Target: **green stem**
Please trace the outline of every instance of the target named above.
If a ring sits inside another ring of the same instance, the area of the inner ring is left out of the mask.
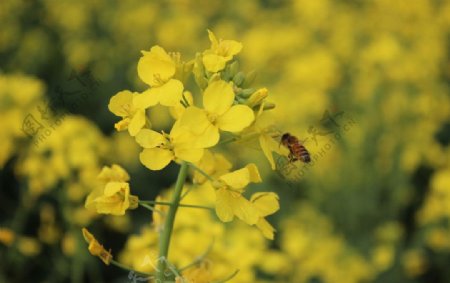
[[[141,206],[145,207],[151,210],[154,210],[154,208],[146,204],[163,205],[171,206],[172,204],[171,202],[153,201],[139,201]],[[195,208],[211,210],[214,208],[200,205],[185,204],[179,203],[178,206],[180,207]]]
[[[157,273],[157,277],[161,282],[165,282],[165,277],[164,272],[166,267],[166,263],[168,256],[170,241],[176,214],[179,204],[182,190],[185,180],[187,176],[188,168],[188,163],[183,161],[180,168],[172,198],[171,204],[165,221],[164,227],[161,233],[160,238],[159,256]]]
[[[151,211],[153,211],[157,212],[161,214],[163,214],[163,212],[155,209],[155,208],[150,205],[146,204],[146,202],[139,201],[139,205]]]

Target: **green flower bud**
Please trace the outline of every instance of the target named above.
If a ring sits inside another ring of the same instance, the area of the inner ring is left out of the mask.
[[[255,80],[257,74],[256,71],[252,70],[253,71],[248,72],[246,76],[245,77],[244,82],[243,82],[241,87],[246,88],[250,87],[251,85]]]
[[[261,88],[252,94],[247,101],[247,103],[246,103],[249,107],[253,107],[259,105],[268,95],[268,90],[265,88]]]
[[[201,89],[205,89],[206,88],[208,84],[208,80],[206,79],[206,75],[204,66],[202,61],[202,57],[201,53],[197,53],[196,56],[193,67],[193,72],[195,80],[197,84]]]
[[[245,76],[243,72],[238,72],[233,78],[233,80],[235,84],[235,85],[240,86],[241,86],[241,85],[244,81],[245,80]]]
[[[248,89],[244,89],[242,90],[240,95],[245,98],[247,98],[251,96],[256,90],[253,88],[246,88]]]

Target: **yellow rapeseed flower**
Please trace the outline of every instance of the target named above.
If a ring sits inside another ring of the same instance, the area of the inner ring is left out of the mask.
[[[246,187],[250,182],[257,183],[262,181],[257,168],[255,164],[250,164],[243,168],[223,175],[212,185],[216,188],[216,213],[220,220],[224,222],[229,222],[233,220],[234,216],[236,216],[248,224],[253,225],[259,221],[260,215],[257,208],[248,200],[242,195]]]
[[[185,127],[190,129],[194,135],[199,136],[198,142],[205,147],[211,147],[218,143],[220,137],[219,130],[234,132],[239,132],[250,125],[254,119],[253,111],[247,105],[233,105],[235,96],[232,85],[222,80],[218,80],[211,83],[205,90],[203,96],[203,103],[204,109],[193,106],[187,108],[180,119],[180,123]]]
[[[276,140],[275,137],[280,135],[280,132],[276,128],[273,121],[274,121],[273,116],[266,112],[267,111],[262,111],[264,105],[262,104],[259,111],[256,116],[255,121],[245,132],[244,135],[257,137],[260,146],[265,156],[269,162],[273,171],[276,167],[275,161],[273,155],[273,151],[281,155],[288,155],[286,147],[280,147],[279,141]]]
[[[261,193],[256,193],[252,195],[250,201],[254,206],[258,212],[260,216],[259,220],[256,224],[257,228],[261,231],[266,238],[273,240],[275,230],[270,224],[264,217],[272,214],[279,210],[279,204],[278,199],[279,201],[278,195],[272,192],[259,192]]]
[[[138,74],[142,81],[149,85],[151,87],[140,95],[135,98],[135,103],[141,107],[146,108],[153,106],[159,103],[165,106],[174,106],[180,103],[184,87],[181,81],[174,79],[173,78],[176,72],[177,64],[173,59],[164,49],[159,46],[153,46],[150,51],[142,51],[143,55],[138,62]]]
[[[88,196],[85,203],[85,207],[90,210],[101,214],[124,215],[127,209],[135,209],[138,205],[138,198],[130,194],[129,179],[129,175],[124,169],[117,165],[113,165],[111,168],[107,167],[104,167],[98,177],[101,181],[105,183],[105,186],[97,189],[92,192]]]
[[[127,129],[131,136],[135,136],[144,126],[146,121],[145,114],[145,109],[133,103],[133,98],[137,96],[137,94],[127,90],[119,92],[111,98],[108,107],[111,112],[117,116],[121,117],[123,119],[116,123],[115,126],[116,130],[121,131]]]
[[[224,69],[227,62],[233,59],[233,56],[239,53],[242,49],[242,43],[232,40],[219,40],[215,37],[214,33],[209,30],[208,31],[209,38],[211,42],[211,48],[203,52],[203,63],[207,71],[215,73]]]
[[[85,241],[89,244],[88,249],[91,254],[91,255],[99,257],[106,265],[109,265],[113,257],[112,256],[111,251],[107,251],[95,238],[86,228],[82,228],[83,238],[84,236]]]
[[[190,162],[195,162],[199,161],[203,154],[204,150],[201,146],[196,145],[196,138],[180,126],[178,120],[173,126],[169,135],[148,129],[142,129],[136,137],[136,141],[145,149],[140,154],[140,159],[141,163],[151,170],[160,170],[166,167],[170,162],[170,161],[179,159]]]

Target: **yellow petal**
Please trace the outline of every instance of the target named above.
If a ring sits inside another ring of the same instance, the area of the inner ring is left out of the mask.
[[[207,32],[208,32],[208,36],[210,40],[211,44],[211,48],[213,49],[217,48],[218,44],[218,41],[216,37],[212,31],[208,29]]]
[[[160,104],[166,106],[172,106],[181,105],[180,101],[182,98],[183,91],[184,87],[180,80],[171,79],[165,84],[157,88],[158,93],[159,91]]]
[[[103,167],[101,171],[97,177],[101,181],[106,183],[112,181],[118,181],[120,182],[127,181],[131,178],[130,177],[126,170],[124,169],[120,166],[116,164],[114,164],[110,167],[106,166]]]
[[[162,134],[152,130],[148,129],[142,129],[136,136],[136,142],[140,145],[145,148],[154,148],[161,145],[166,143],[167,142],[163,135]]]
[[[220,129],[226,131],[234,132],[238,132],[249,126],[254,120],[254,114],[252,110],[248,106],[242,105],[233,106],[221,116],[218,117],[217,124]]]
[[[208,53],[203,55],[203,63],[207,71],[214,73],[218,72],[224,69],[226,65],[227,60],[223,57],[215,54],[208,54]]]
[[[207,148],[211,147],[215,145],[219,142],[220,138],[219,129],[215,126],[211,124],[205,129],[205,131],[196,137],[194,143],[195,147],[203,148]]]
[[[155,90],[155,88],[149,88],[149,89],[140,94],[135,95],[133,99],[133,106],[137,108],[146,109],[157,104],[159,101],[158,91]]]
[[[242,49],[243,48],[242,43],[232,40],[221,40],[219,44],[219,55],[224,56],[227,60],[231,60],[233,56],[239,53]]]
[[[270,223],[263,218],[260,218],[258,222],[256,224],[257,227],[267,239],[272,240],[274,239],[274,233],[276,230],[272,227]]]
[[[204,150],[200,148],[179,148],[175,147],[174,150],[175,156],[180,159],[186,161],[193,163],[198,162],[201,158],[204,152]]]
[[[109,104],[108,103],[108,108],[111,112],[117,116],[121,117],[125,117],[129,115],[130,111],[131,104],[133,99],[133,93],[127,90],[124,90],[119,92],[111,98]]]
[[[226,183],[229,186],[234,189],[242,189],[246,187],[250,181],[250,174],[248,168],[243,168],[232,172],[221,176],[219,179]]]
[[[279,199],[278,195],[272,192],[261,192],[253,194],[250,200],[258,211],[260,215],[260,216],[264,217],[272,214],[279,210]]]
[[[85,208],[93,212],[96,212],[96,205],[95,200],[99,197],[103,195],[104,188],[98,188],[91,192],[87,197],[85,203]]]
[[[218,189],[216,192],[216,213],[219,218],[222,222],[229,222],[233,220],[234,216],[232,205],[233,202],[235,198],[233,198],[231,194],[225,189]]]
[[[276,168],[275,162],[273,156],[271,148],[271,143],[274,142],[273,139],[263,134],[261,134],[259,138],[259,140],[260,146],[264,154],[268,160],[271,166],[272,170],[275,170]]]
[[[212,125],[211,124],[207,117],[207,113],[204,110],[194,106],[193,106],[186,108],[183,114],[180,118],[180,126],[188,128],[193,134],[198,135],[202,134],[208,126]]]
[[[220,137],[219,133],[218,128],[210,124],[206,128],[202,133],[197,134],[193,133],[187,125],[183,125],[179,119],[173,126],[171,130],[170,135],[172,139],[172,144],[177,145],[181,144],[184,145],[189,144],[191,148],[205,148],[210,147],[214,145],[219,141]]]
[[[188,130],[192,135],[189,137],[184,134],[184,143],[188,142],[192,142],[192,147],[201,148],[206,148],[211,147],[217,144],[220,138],[218,128],[211,124],[206,115],[205,111],[199,108],[195,107],[188,107],[183,114],[179,121],[180,130],[184,129],[184,131]],[[180,133],[170,132],[172,137],[179,136],[175,139],[181,141]],[[185,140],[189,138],[192,139],[191,141]]]
[[[132,136],[134,136],[144,127],[145,123],[145,110],[139,108],[131,119],[129,124],[128,127],[129,134]]]
[[[235,95],[233,91],[232,86],[228,83],[222,80],[218,80],[220,81],[215,81],[210,84],[205,90],[203,96],[203,103],[204,107],[208,112],[219,116],[226,112],[231,106],[233,102]]]
[[[156,148],[152,148],[150,149],[144,149],[140,154],[140,160],[142,164],[151,170],[160,170],[167,166],[173,158],[174,157],[172,151],[164,149]]]
[[[112,196],[122,191],[122,190],[129,194],[129,184],[125,182],[110,182],[106,184],[104,191],[104,195],[107,196]]]
[[[250,202],[242,196],[233,201],[232,205],[234,214],[240,219],[250,225],[252,225],[256,224],[260,217],[257,210],[253,207],[252,203]]]
[[[87,243],[89,243],[94,240],[95,240],[95,238],[86,228],[82,228],[82,233],[84,238]]]
[[[122,131],[128,129],[128,126],[131,120],[131,119],[127,117],[128,118],[125,118],[118,122],[114,124],[114,128],[118,131]]]
[[[129,203],[127,198],[125,202],[125,199],[118,194],[114,194],[116,195],[108,196],[103,196],[99,197],[94,201],[95,205],[95,209],[97,213],[104,214],[120,215],[124,215],[126,210],[129,206]]]
[[[159,86],[163,84],[169,80],[175,74],[176,68],[175,64],[170,56],[166,52],[164,49],[158,46],[155,46],[151,48],[150,52],[143,52],[143,56],[139,60],[137,69],[138,71],[138,76],[146,83],[151,86]]]
[[[259,173],[257,166],[253,163],[251,163],[246,166],[249,172],[250,182],[257,183],[263,182],[262,181],[262,180]]]

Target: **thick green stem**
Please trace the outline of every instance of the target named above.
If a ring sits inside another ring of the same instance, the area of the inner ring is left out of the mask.
[[[158,262],[157,277],[160,281],[158,282],[165,282],[165,277],[164,273],[168,256],[170,241],[176,214],[180,200],[183,187],[187,174],[188,168],[188,164],[183,161],[178,175],[170,207],[166,217],[165,223],[162,231],[160,237],[159,258]]]

